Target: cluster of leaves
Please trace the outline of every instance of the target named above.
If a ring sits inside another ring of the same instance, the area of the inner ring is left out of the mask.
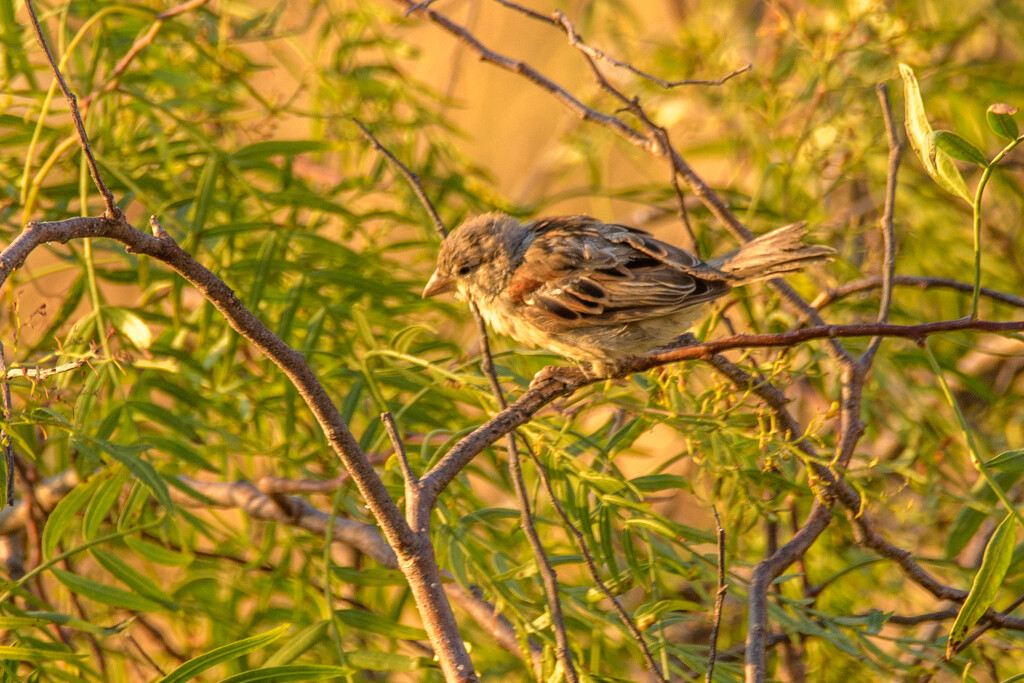
[[[2,669],[15,679],[31,663],[36,680],[146,680],[158,676],[127,638],[140,642],[159,667],[181,680],[210,668],[223,677],[359,677],[358,671],[416,671],[415,678],[436,677],[401,575],[299,530],[252,520],[242,513],[176,504],[183,476],[208,480],[331,479],[339,467],[294,389],[175,276],[110,244],[56,245],[4,288],[2,333],[8,362],[30,365],[89,355],[88,368],[42,384],[14,383],[15,415],[5,426],[27,468],[44,477],[74,469],[81,481],[39,525],[26,574],[4,584]],[[86,109],[86,124],[110,187],[133,220],[153,213],[183,246],[226,281],[272,330],[307,356],[368,453],[390,449],[377,415],[393,411],[420,472],[496,408],[480,372],[465,310],[418,299],[436,241],[412,193],[364,143],[350,119],[357,116],[417,171],[446,220],[508,201],[491,194],[471,144],[448,123],[453,102],[409,75],[426,29],[385,2],[344,0],[260,9],[216,3],[161,20],[162,7],[92,1],[40,7],[52,43]],[[1024,88],[1002,77],[1020,61],[1024,19],[1012,2],[968,10],[920,0],[891,13],[884,3],[837,3],[792,12],[783,4],[735,9],[745,18],[715,31],[719,7],[697,8],[667,34],[649,32],[647,14],[610,0],[587,3],[578,23],[590,41],[665,77],[714,77],[750,60],[756,70],[721,87],[665,92],[636,80],[645,102],[695,167],[731,169],[716,177],[741,215],[757,228],[806,217],[842,252],[831,270],[793,279],[805,292],[877,272],[886,150],[873,84],[895,78],[898,61],[931,67],[923,83],[931,117],[967,134],[932,133],[926,117],[908,117],[924,166],[904,164],[897,210],[900,273],[960,278],[973,271],[969,222],[956,195],[980,209],[981,195],[939,193],[931,178],[963,177],[946,155],[980,165],[993,187],[975,226],[986,286],[1012,292],[1020,289],[1021,186],[963,138],[982,140],[986,102],[1024,102]],[[702,678],[716,574],[712,504],[728,533],[729,590],[720,648],[744,642],[744,586],[751,566],[803,519],[815,498],[804,461],[763,406],[705,367],[686,364],[581,392],[523,428],[562,505],[585,538],[602,574],[652,643],[655,657],[683,678]],[[869,428],[848,474],[892,541],[910,550],[947,584],[968,588],[976,574],[989,576],[979,602],[1002,608],[1023,585],[1024,554],[996,494],[1014,495],[1024,444],[1019,366],[976,349],[979,338],[965,334],[919,349],[898,341],[882,347],[862,414]],[[887,618],[936,610],[893,566],[854,544],[849,526],[837,521],[794,572],[779,579],[770,622],[789,636],[813,681],[915,672],[943,656],[948,628],[892,626]],[[10,0],[0,0],[4,51],[0,71],[0,220],[6,244],[26,222],[97,211],[86,174],[42,59]],[[479,590],[553,661],[550,617],[513,501],[501,447],[480,455],[443,495],[432,523],[439,562],[458,582]],[[600,213],[640,206],[674,210],[666,171],[598,129],[575,127],[558,143],[566,153],[535,156],[535,173],[554,179],[524,212],[567,197],[595,197]],[[643,666],[636,647],[584,570],[582,559],[530,465],[526,468],[539,528],[559,574],[570,637],[582,666],[597,677],[633,679]],[[824,463],[831,456],[838,379],[819,346],[736,356],[742,366],[786,386]],[[749,288],[712,314],[698,334],[785,330],[800,323],[760,288]],[[899,289],[892,309],[895,322],[918,322],[1008,310],[958,293]],[[521,676],[526,658],[498,648],[485,628],[459,618],[475,664],[485,677]],[[946,665],[954,671],[983,656],[1002,674],[1021,669],[1017,634],[998,631]],[[552,356],[508,352],[499,341],[498,376],[515,393]],[[334,515],[369,519],[354,488],[309,500]],[[826,315],[839,322],[874,318],[877,296],[837,301]],[[706,214],[693,211],[704,254],[725,242]],[[968,443],[980,462],[1006,450],[989,485],[972,467]],[[116,65],[154,25],[157,35],[121,73]],[[379,468],[396,499],[404,493],[393,459]],[[740,661],[726,657],[715,668],[720,681],[741,676]],[[989,115],[997,134],[1011,133],[1007,110]],[[491,132],[522,145],[516,126],[510,120]],[[40,310],[37,293],[56,290],[56,303]],[[543,98],[524,81],[518,97]],[[935,371],[951,378],[947,399]],[[483,106],[455,88],[466,107]]]

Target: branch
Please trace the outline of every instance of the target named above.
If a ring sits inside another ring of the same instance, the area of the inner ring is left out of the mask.
[[[810,304],[817,309],[821,310],[838,300],[854,294],[874,289],[880,287],[882,283],[882,276],[876,275],[853,281],[822,293]],[[950,278],[922,276],[893,276],[893,285],[915,287],[922,290],[946,288],[969,293],[973,291],[973,285]],[[1016,307],[1024,308],[1024,298],[1016,296],[986,287],[982,287],[980,294],[995,301]]]
[[[23,367],[8,369],[5,376],[8,380],[18,378],[28,379],[34,381],[39,381],[60,374],[73,371],[85,365],[88,361],[90,357],[86,357],[58,365],[51,368],[23,368]]]
[[[883,243],[882,292],[877,322],[882,323],[887,322],[891,307],[893,283],[895,268],[895,237],[894,218],[898,169],[902,158],[903,146],[894,122],[886,85],[880,82],[876,87],[876,92],[880,101],[889,149],[885,202],[885,207],[880,221]],[[868,370],[882,341],[882,337],[874,337],[859,360],[862,370]]]

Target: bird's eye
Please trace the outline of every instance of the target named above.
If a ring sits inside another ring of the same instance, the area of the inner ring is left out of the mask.
[[[464,264],[457,271],[458,275],[463,276],[467,275],[471,272],[472,268],[469,264]]]

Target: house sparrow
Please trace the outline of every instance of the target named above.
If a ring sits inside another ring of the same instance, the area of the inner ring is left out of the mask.
[[[804,224],[790,224],[758,238],[725,255],[706,262],[639,229],[603,222],[587,216],[568,216],[537,219],[524,224],[507,214],[495,212],[470,219],[446,237],[440,248],[437,267],[423,291],[424,298],[454,290],[458,298],[475,303],[488,324],[498,332],[526,344],[551,350],[575,361],[590,361],[601,375],[616,360],[645,353],[671,342],[697,319],[703,304],[722,296],[734,287],[798,269],[810,262],[826,259],[835,252],[830,247],[803,244]]]

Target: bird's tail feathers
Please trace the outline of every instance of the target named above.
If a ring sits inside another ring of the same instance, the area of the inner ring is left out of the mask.
[[[777,275],[799,269],[812,262],[830,259],[835,251],[828,246],[804,244],[803,239],[807,233],[805,221],[784,226],[750,241],[734,251],[712,260],[707,264],[726,275],[732,285],[737,286],[773,277]]]

